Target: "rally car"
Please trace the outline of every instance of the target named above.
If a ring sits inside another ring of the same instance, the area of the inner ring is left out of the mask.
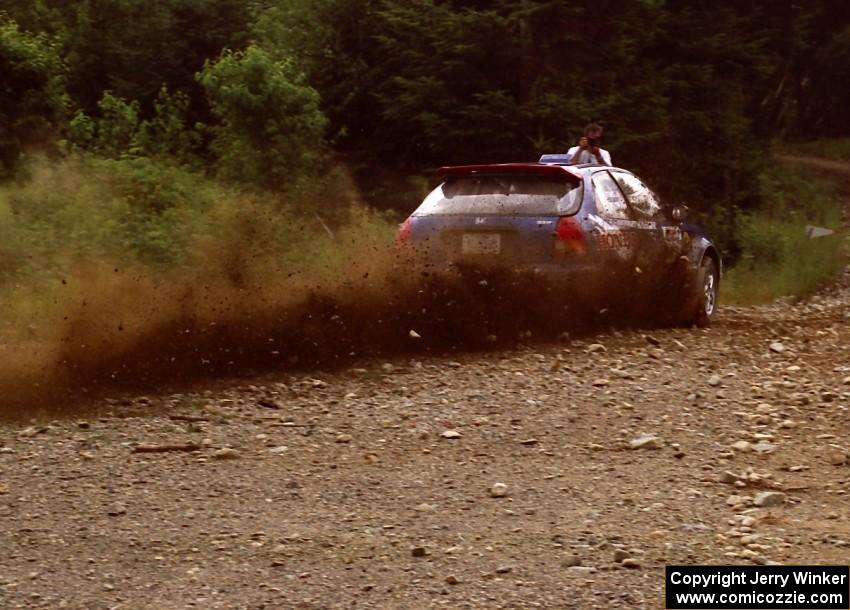
[[[619,296],[622,300],[636,302],[664,312],[683,324],[709,325],[716,312],[721,266],[719,250],[702,229],[686,222],[687,209],[683,206],[663,206],[652,190],[633,173],[622,168],[593,165],[569,165],[563,156],[543,156],[539,162],[442,167],[437,172],[442,181],[400,226],[397,241],[410,263],[426,275],[461,274],[472,269],[479,273],[506,268],[513,273],[540,278],[580,295]]]

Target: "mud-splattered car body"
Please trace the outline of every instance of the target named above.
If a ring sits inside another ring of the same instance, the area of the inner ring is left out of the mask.
[[[721,267],[719,251],[701,228],[684,222],[685,208],[662,206],[654,193],[635,174],[621,168],[592,165],[567,165],[561,157],[543,157],[540,163],[461,166],[441,168],[437,173],[443,180],[401,226],[398,241],[409,262],[425,275],[462,274],[474,269],[477,274],[506,269],[515,274],[540,278],[584,296],[599,296],[637,302],[661,309],[683,323],[707,324],[715,314]]]

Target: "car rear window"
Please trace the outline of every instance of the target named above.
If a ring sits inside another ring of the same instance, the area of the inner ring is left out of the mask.
[[[582,186],[564,179],[534,176],[511,175],[507,176],[482,176],[451,178],[432,191],[417,210],[415,215],[575,215],[581,204]]]

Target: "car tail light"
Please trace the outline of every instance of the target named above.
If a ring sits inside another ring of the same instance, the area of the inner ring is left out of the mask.
[[[582,231],[580,225],[576,219],[572,217],[562,217],[557,224],[555,234],[555,254],[562,257],[571,254],[583,255],[586,251],[586,236]]]
[[[409,216],[404,222],[399,225],[399,229],[396,238],[396,246],[402,246],[408,243],[410,239],[411,231],[411,226],[412,222]]]

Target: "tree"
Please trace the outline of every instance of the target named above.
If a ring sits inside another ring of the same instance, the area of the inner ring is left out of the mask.
[[[251,33],[258,45],[277,59],[293,59],[305,73],[309,84],[320,92],[323,112],[329,120],[328,133],[337,150],[348,152],[356,150],[355,157],[369,156],[371,137],[381,119],[374,110],[373,90],[388,76],[386,60],[375,43],[380,0],[267,0],[258,14]]]
[[[90,0],[9,0],[7,11],[28,29],[55,36],[68,69],[67,89],[75,105],[91,116],[98,114],[97,106],[106,90],[123,99],[138,102],[141,118],[148,118],[155,112],[154,105],[163,84],[172,92],[183,92],[190,97],[189,118],[191,123],[209,119],[202,92],[194,77],[207,60],[218,56],[224,48],[241,49],[247,45],[252,15],[242,0]]]
[[[216,62],[208,62],[197,77],[206,92],[210,107],[220,123],[212,127],[214,152],[218,155],[220,172],[231,179],[253,182],[272,188],[279,188],[315,168],[322,148],[326,120],[319,108],[319,94],[304,83],[304,77],[295,67],[292,61],[284,59],[275,60],[266,52],[253,46],[242,52],[226,51]]]
[[[64,117],[68,104],[64,86],[64,69],[56,49],[44,35],[35,35],[22,32],[14,21],[0,21],[0,71],[4,83],[0,90],[0,174],[9,175],[15,168],[21,156],[28,148],[49,146]]]

